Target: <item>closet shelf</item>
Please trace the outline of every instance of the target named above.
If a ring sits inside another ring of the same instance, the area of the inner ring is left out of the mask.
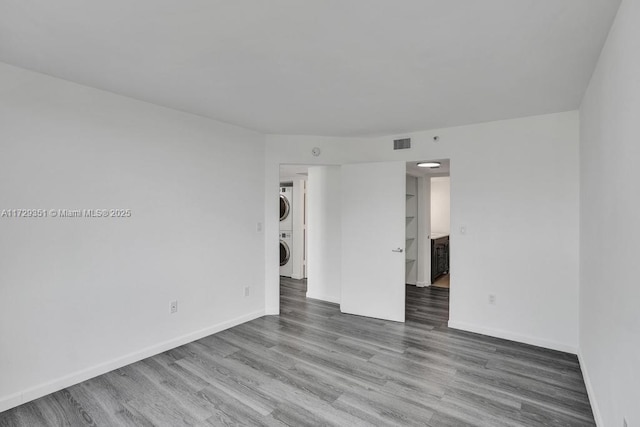
[[[417,180],[413,177],[407,176],[405,191],[406,196],[405,205],[405,249],[404,253],[405,261],[405,282],[409,284],[416,284],[416,276],[418,264],[417,259],[417,237],[418,225],[418,204],[422,195],[417,192]]]

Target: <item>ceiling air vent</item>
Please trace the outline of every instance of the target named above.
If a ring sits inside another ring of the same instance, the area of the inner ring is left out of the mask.
[[[411,139],[409,138],[404,138],[402,139],[398,139],[394,140],[394,150],[407,149],[411,148]]]

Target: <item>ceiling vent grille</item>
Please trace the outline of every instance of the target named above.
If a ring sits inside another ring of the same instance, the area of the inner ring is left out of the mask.
[[[394,150],[408,149],[411,148],[411,139],[409,138],[405,138],[401,139],[398,139],[394,140]]]

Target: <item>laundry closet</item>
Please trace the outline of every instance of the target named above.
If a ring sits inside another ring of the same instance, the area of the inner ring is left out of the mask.
[[[281,181],[279,198],[280,212],[279,237],[280,265],[280,276],[301,279],[306,279],[306,179],[302,176],[292,178],[286,181]]]
[[[280,204],[280,220],[279,231],[280,237],[279,241],[280,263],[280,276],[291,277],[293,271],[292,264],[292,251],[293,247],[292,228],[292,220],[293,186],[286,186],[281,182],[279,206]]]

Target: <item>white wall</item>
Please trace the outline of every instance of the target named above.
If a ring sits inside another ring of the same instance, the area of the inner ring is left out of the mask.
[[[638,388],[640,381],[640,286],[638,282],[640,275],[640,201],[638,187],[640,180],[640,120],[640,1],[624,0],[621,6],[583,101],[580,112],[581,207],[580,280],[580,351],[582,365],[596,417],[600,426],[621,426],[624,415],[630,427],[640,425],[640,392]]]
[[[260,315],[264,313],[264,236],[256,230],[264,211],[264,137],[253,132],[0,64],[0,209],[36,208],[51,209],[131,208],[132,218],[60,218],[30,219],[0,218],[0,327],[0,411],[68,385]],[[179,300],[179,313],[170,315],[171,300]],[[250,297],[244,297],[244,286],[251,286]]]
[[[295,136],[267,136],[266,182],[267,194],[276,191],[279,163],[320,164],[341,164],[353,162],[394,160],[415,161],[427,158],[447,158],[451,160],[451,185],[455,190],[451,195],[451,227],[454,231],[466,226],[466,234],[451,234],[451,263],[457,267],[451,272],[452,278],[450,326],[573,352],[577,351],[578,251],[578,115],[576,111],[379,138],[338,138]],[[272,263],[267,252],[266,279],[266,308],[269,313],[278,313],[278,270],[274,252]],[[277,198],[269,196],[265,220],[267,245],[277,245]],[[392,139],[401,136],[412,136],[413,149],[392,151]],[[321,147],[322,153],[318,158],[311,155],[313,146]],[[488,305],[488,294],[496,294],[496,305]],[[439,142],[432,141],[435,135],[441,136]]]
[[[308,262],[307,297],[336,303],[340,303],[341,289],[341,186],[341,175],[340,166],[315,166],[308,169],[308,202]]]
[[[450,177],[431,177],[431,232],[435,234],[450,234]]]

